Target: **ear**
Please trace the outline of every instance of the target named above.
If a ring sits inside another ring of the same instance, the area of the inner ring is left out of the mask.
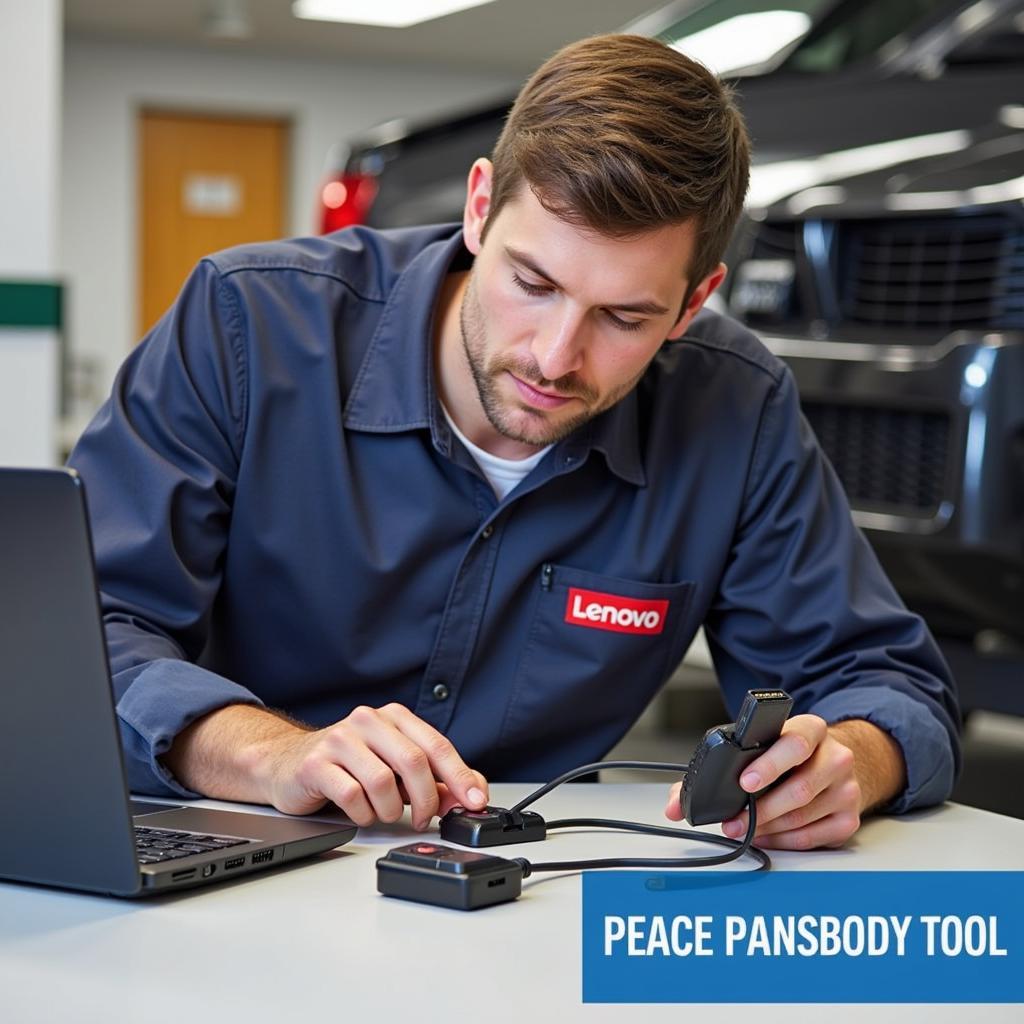
[[[466,247],[474,256],[478,254],[482,245],[482,236],[490,206],[493,166],[488,158],[479,158],[473,164],[468,175],[467,192],[463,218],[464,240]]]
[[[711,295],[723,282],[728,269],[724,263],[720,263],[716,269],[703,280],[690,297],[679,319],[667,336],[668,340],[678,340],[684,333],[694,318]]]

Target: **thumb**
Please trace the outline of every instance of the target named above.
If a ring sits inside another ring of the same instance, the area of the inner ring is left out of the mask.
[[[681,782],[677,782],[671,787],[667,804],[664,813],[666,818],[673,821],[679,821],[683,820],[683,815],[680,802]]]

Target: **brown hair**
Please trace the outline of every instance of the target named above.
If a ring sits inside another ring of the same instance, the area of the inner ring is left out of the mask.
[[[705,67],[655,39],[631,35],[604,35],[582,40],[559,50],[535,72],[519,92],[492,155],[494,173],[488,222],[527,182],[545,208],[563,219],[611,237],[630,237],[651,229],[694,219],[698,231],[687,293],[713,271],[723,255],[742,207],[749,179],[749,139],[730,90]]]

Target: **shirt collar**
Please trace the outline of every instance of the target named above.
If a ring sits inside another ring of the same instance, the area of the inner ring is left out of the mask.
[[[623,480],[639,487],[646,486],[646,476],[640,451],[639,408],[637,389],[633,388],[624,398],[584,426],[578,432],[583,450],[594,449],[602,452],[610,469]],[[573,439],[569,438],[566,443],[571,444]]]
[[[464,246],[461,229],[453,224],[451,233],[426,244],[399,276],[390,293],[345,406],[344,425],[351,430],[378,433],[393,433],[429,428],[436,448],[450,456],[452,433],[442,415],[435,389],[432,357],[435,304],[444,277],[453,267],[471,264],[471,256]],[[602,452],[611,471],[636,487],[647,485],[639,448],[638,401],[635,387],[626,397],[560,443],[558,449],[584,457],[592,448]]]
[[[457,225],[451,225],[451,234],[445,234],[428,243],[409,263],[394,283],[346,403],[343,422],[346,428],[364,432],[390,433],[430,427],[436,443],[450,433],[441,418],[434,390],[432,359],[432,344],[436,299],[445,275],[457,260],[471,260]]]

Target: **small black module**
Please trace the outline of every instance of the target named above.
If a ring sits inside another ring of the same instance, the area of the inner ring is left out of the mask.
[[[530,811],[514,812],[504,808],[488,806],[478,812],[460,807],[453,808],[440,819],[440,835],[442,839],[475,848],[539,841],[546,839],[546,823],[539,814]]]
[[[523,871],[521,864],[502,858],[422,841],[393,849],[377,861],[377,889],[383,895],[461,910],[471,910],[513,900],[520,896]]]

